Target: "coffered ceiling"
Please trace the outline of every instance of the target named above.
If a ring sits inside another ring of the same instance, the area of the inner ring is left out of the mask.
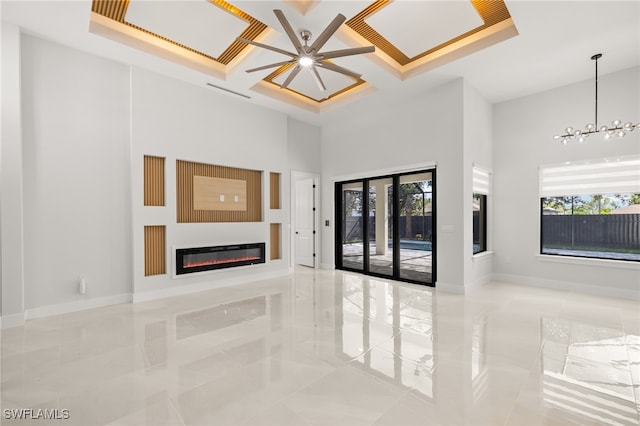
[[[592,71],[589,56],[597,51],[605,53],[600,71],[604,73],[640,64],[640,1],[630,1],[416,0],[288,0],[281,1],[211,0],[148,0],[12,1],[2,0],[2,18],[22,26],[25,31],[134,65],[146,67],[233,96],[238,93],[243,99],[283,111],[309,122],[319,124],[338,115],[357,113],[350,106],[366,109],[401,101],[454,78],[464,77],[492,103],[588,78]],[[292,70],[291,63],[249,74],[245,70],[292,59],[286,55],[237,41],[239,37],[294,52],[294,47],[274,14],[273,9],[281,9],[296,33],[308,29],[316,38],[339,13],[347,19],[324,46],[323,51],[374,45],[375,52],[352,56],[333,58],[331,62],[361,74],[359,79],[321,68],[317,69],[328,90],[321,91],[310,73],[301,72],[285,90],[279,87]]]
[[[374,45],[376,50],[369,55],[372,62],[400,80],[429,70],[518,34],[505,3],[501,0],[430,1],[376,0],[368,2],[359,1],[346,3],[325,2],[328,6],[322,14],[321,2],[285,3],[289,17],[297,33],[316,25],[331,11],[348,15],[335,40],[328,39],[337,49]],[[122,0],[92,0],[90,31],[94,33],[151,53],[223,80],[249,63],[247,57],[256,47],[237,40],[241,38],[256,41],[266,40],[271,35],[278,48],[290,51],[295,50],[286,38],[277,36],[283,31],[281,22],[274,26],[271,12],[261,4],[231,0],[169,1]],[[263,78],[249,89],[319,114],[327,105],[363,95],[374,87],[363,77],[353,77],[322,68],[317,70],[327,90],[318,87],[311,73],[303,73],[284,88],[283,83],[294,68],[292,64],[283,64],[273,71],[263,71]],[[291,56],[276,61],[291,60]],[[275,3],[268,7],[280,7]],[[341,62],[342,58],[330,62]]]

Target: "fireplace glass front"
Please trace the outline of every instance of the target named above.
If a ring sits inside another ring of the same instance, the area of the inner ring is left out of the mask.
[[[245,244],[177,249],[176,250],[176,274],[178,275],[241,266],[263,263],[265,263],[265,243],[253,243]]]

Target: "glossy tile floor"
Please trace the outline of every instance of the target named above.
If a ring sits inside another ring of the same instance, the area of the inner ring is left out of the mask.
[[[45,408],[70,417],[52,423],[70,425],[416,425],[448,424],[495,425],[638,424],[640,401],[640,305],[635,302],[587,296],[574,293],[492,283],[467,296],[447,294],[427,288],[334,271],[315,271],[303,268],[288,277],[145,303],[121,305],[29,321],[24,327],[2,330],[2,424],[48,424],[48,420],[7,420],[7,409],[32,408],[32,418]]]

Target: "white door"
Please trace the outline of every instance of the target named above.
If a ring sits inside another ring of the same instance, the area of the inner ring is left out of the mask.
[[[315,267],[315,255],[314,251],[315,241],[315,196],[314,179],[305,179],[296,181],[295,204],[295,233],[294,237],[295,251],[295,263],[306,266]]]

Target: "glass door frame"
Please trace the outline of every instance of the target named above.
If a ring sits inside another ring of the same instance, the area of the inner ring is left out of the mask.
[[[372,276],[434,287],[437,275],[437,225],[436,221],[437,213],[436,167],[420,170],[335,182],[334,189],[335,224],[335,235],[334,248],[336,269],[350,271]],[[400,177],[405,176],[416,175],[430,172],[432,185],[432,208],[431,259],[432,263],[431,270],[431,282],[410,279],[401,277],[400,272],[401,251],[399,226],[400,220]],[[391,220],[392,226],[392,255],[393,271],[391,276],[370,271],[370,246],[369,229],[370,223],[369,194],[370,182],[384,179],[392,179],[392,216]],[[342,213],[343,205],[343,186],[355,183],[362,184],[362,208],[363,266],[361,270],[343,265],[343,237],[342,233],[343,223]]]

